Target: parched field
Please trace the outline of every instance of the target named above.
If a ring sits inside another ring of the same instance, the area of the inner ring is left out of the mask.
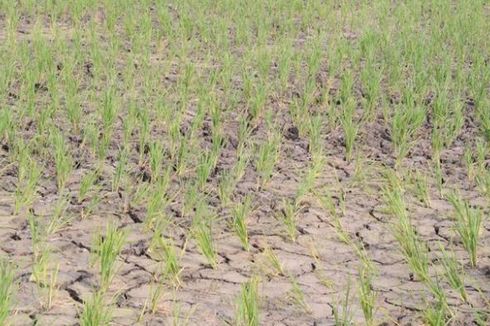
[[[293,0],[168,0],[0,0],[0,325],[455,325],[489,325],[490,317],[490,2],[486,0],[375,1]]]

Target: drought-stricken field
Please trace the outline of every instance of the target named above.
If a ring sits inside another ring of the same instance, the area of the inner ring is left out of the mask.
[[[488,325],[490,321],[490,5],[487,0],[378,1],[288,0],[217,1],[111,0],[1,0],[0,9],[0,325],[352,325]]]

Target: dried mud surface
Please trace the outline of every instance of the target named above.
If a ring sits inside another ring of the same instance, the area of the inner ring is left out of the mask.
[[[233,195],[236,201],[251,192],[254,196],[254,210],[249,219],[250,252],[244,251],[229,225],[230,211],[219,207],[217,198],[210,197],[218,216],[213,226],[219,258],[218,269],[212,269],[200,253],[187,231],[192,219],[180,215],[182,181],[174,177],[169,191],[173,199],[166,211],[168,218],[174,222],[167,234],[184,253],[182,259],[181,286],[176,290],[166,286],[156,314],[145,316],[140,324],[149,325],[171,324],[179,304],[178,318],[189,321],[193,325],[225,325],[234,323],[235,305],[241,284],[257,273],[261,275],[261,325],[333,325],[333,309],[343,298],[348,284],[352,283],[352,308],[355,324],[364,323],[355,288],[360,261],[352,248],[339,239],[328,213],[313,197],[305,199],[298,220],[298,237],[296,243],[289,240],[280,221],[276,217],[281,208],[281,199],[293,197],[304,170],[311,160],[307,141],[298,136],[286,110],[287,100],[272,99],[266,104],[279,113],[283,136],[279,162],[268,185],[262,189],[257,189],[257,174],[251,162]],[[8,256],[16,263],[19,286],[15,299],[15,314],[12,318],[12,325],[76,325],[82,305],[98,285],[98,270],[89,263],[94,235],[113,220],[128,233],[127,242],[118,261],[118,270],[110,289],[118,295],[112,312],[114,325],[134,325],[147,299],[161,262],[154,258],[149,251],[150,234],[144,227],[145,207],[125,209],[122,197],[129,189],[122,189],[120,194],[111,191],[111,182],[121,130],[120,124],[114,134],[109,155],[99,182],[101,201],[92,215],[82,219],[80,215],[85,203],[78,204],[76,200],[81,176],[92,167],[91,157],[75,137],[68,144],[78,163],[67,186],[73,199],[66,211],[74,217],[70,224],[49,239],[50,246],[54,248],[53,259],[60,262],[57,293],[53,307],[47,312],[42,307],[36,286],[30,279],[33,255],[30,234],[25,213],[13,215],[17,168],[7,165],[8,145],[0,148],[0,167],[5,168],[0,176],[0,254]],[[346,161],[341,128],[330,130],[322,135],[326,164],[315,187],[339,186],[345,190],[345,215],[341,221],[351,237],[362,244],[378,270],[373,286],[378,295],[376,318],[380,324],[421,325],[420,314],[430,297],[426,288],[415,280],[401,254],[392,230],[393,217],[387,214],[381,194],[384,168],[394,165],[393,150],[386,128],[380,116],[378,121],[362,128],[356,145],[360,156],[364,158],[362,166]],[[468,266],[468,257],[453,229],[452,207],[446,200],[440,199],[435,185],[431,184],[432,207],[427,208],[413,196],[407,195],[408,210],[418,234],[434,250],[440,245],[453,246],[459,260]],[[468,120],[461,135],[442,157],[445,187],[455,187],[474,204],[488,205],[474,185],[469,183],[462,161],[464,143],[478,132],[471,123],[471,104],[467,106]],[[467,287],[470,302],[476,308],[485,308],[490,294],[490,223],[486,219],[480,241],[477,268],[468,268]],[[50,217],[58,196],[53,170],[47,161],[32,213],[39,219]],[[309,312],[295,304],[290,295],[291,284],[287,276],[270,274],[262,250],[270,245],[284,265],[284,269],[296,278],[305,295]],[[407,167],[430,174],[430,128],[426,126],[418,142],[403,163]],[[225,122],[225,146],[218,163],[218,170],[227,169],[236,161],[237,120],[231,113]],[[472,311],[463,306],[457,294],[443,281],[451,307],[456,308],[455,324],[465,324],[472,319]],[[137,140],[133,143],[130,173],[139,173]],[[202,148],[206,148],[210,141],[206,126],[211,122],[207,117],[202,132]],[[254,130],[253,138],[265,140],[266,127],[261,124]],[[208,181],[211,190],[217,185],[218,173]],[[69,135],[69,125],[60,117],[60,127]],[[35,127],[26,125],[24,137],[29,138]],[[162,76],[171,84],[175,82],[175,76]],[[154,135],[165,134],[163,130],[154,129]],[[192,107],[189,111],[189,123],[193,114]],[[84,81],[89,82],[90,76],[86,75]],[[342,210],[338,199],[337,209]]]
[[[293,197],[298,173],[309,159],[305,144],[301,139],[289,140],[285,138],[279,164],[267,190],[255,191],[256,174],[251,166],[236,190],[237,197],[254,191],[258,207],[250,218],[249,229],[252,249],[249,253],[243,250],[237,238],[223,219],[214,225],[214,233],[219,254],[219,267],[215,270],[209,267],[191,240],[186,246],[182,262],[182,284],[173,298],[165,295],[157,314],[143,322],[148,325],[166,324],[177,301],[185,312],[191,311],[190,324],[220,325],[233,323],[235,298],[240,290],[240,284],[247,280],[261,264],[261,254],[266,244],[271,246],[283,263],[286,270],[297,278],[311,311],[307,312],[296,306],[288,298],[291,284],[285,276],[264,276],[260,289],[263,307],[262,322],[268,325],[332,325],[332,308],[341,298],[349,280],[355,280],[359,263],[358,258],[351,248],[339,240],[326,212],[312,201],[305,203],[298,221],[299,236],[295,243],[288,240],[281,224],[275,217],[279,198]],[[90,267],[89,258],[94,233],[105,227],[108,220],[118,221],[120,227],[128,231],[128,242],[119,261],[120,265],[112,287],[119,294],[114,312],[114,325],[133,325],[147,298],[158,263],[147,253],[150,236],[139,222],[145,217],[143,212],[124,213],[121,200],[107,189],[107,195],[93,216],[83,219],[78,218],[49,241],[61,263],[58,282],[59,290],[54,307],[49,311],[43,311],[37,298],[36,287],[29,279],[32,258],[31,240],[25,216],[12,216],[15,170],[1,176],[0,211],[0,250],[22,267],[14,325],[29,325],[36,319],[40,325],[75,325],[80,306],[97,285],[97,271]],[[328,164],[321,178],[323,184],[334,183],[334,176],[338,175],[347,192],[345,205],[347,209],[343,222],[350,235],[360,241],[380,271],[374,282],[374,287],[378,294],[379,319],[391,324],[417,324],[417,313],[422,309],[428,293],[420,283],[414,280],[399,250],[390,227],[391,217],[383,212],[383,204],[379,196],[379,176],[376,166],[388,163],[390,158],[383,154],[382,142],[375,134],[384,132],[379,124],[367,129],[373,132],[362,137],[363,153],[369,158],[370,166],[364,169],[369,181],[362,189],[351,183],[355,168],[344,160],[340,142],[335,143],[336,134],[326,135],[325,144]],[[451,219],[452,209],[446,201],[437,199],[437,191],[433,189],[433,208],[425,208],[415,200],[411,200],[409,207],[414,224],[422,239],[435,248],[439,242],[446,246],[454,236]],[[471,281],[467,288],[471,302],[483,308],[490,291],[490,226],[486,223],[481,238],[478,267],[471,270]],[[446,182],[461,185],[464,196],[475,202],[481,201],[478,192],[467,184],[464,169],[459,163],[462,148],[457,146],[446,154],[448,161],[445,165]],[[55,185],[47,183],[40,191],[41,199],[34,205],[33,212],[37,217],[49,216],[56,194]],[[180,248],[184,247],[186,233],[184,229],[175,227],[170,234]],[[427,161],[422,154],[410,157],[406,163],[421,169]],[[362,322],[362,313],[353,299],[355,321]],[[450,291],[450,304],[459,305],[457,294]],[[458,257],[467,263],[467,254],[458,246]],[[75,176],[69,187],[76,197],[77,181]],[[171,218],[188,224],[170,209]],[[75,214],[81,209],[74,204],[69,210]],[[332,282],[331,288],[322,283],[323,278]],[[220,210],[220,217],[226,217],[229,212]],[[311,254],[314,249],[318,252],[318,260]],[[225,164],[226,150],[219,164]],[[422,151],[426,144],[420,143],[417,147]],[[89,161],[79,167],[78,175]],[[467,317],[462,310],[461,323]]]

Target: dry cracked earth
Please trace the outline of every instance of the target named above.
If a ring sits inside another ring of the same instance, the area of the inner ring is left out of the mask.
[[[217,207],[218,217],[213,230],[219,255],[219,267],[212,270],[189,237],[185,227],[191,222],[179,215],[180,199],[178,195],[168,210],[171,220],[179,221],[169,234],[183,251],[181,285],[176,289],[166,287],[156,315],[144,318],[143,325],[166,324],[178,317],[193,324],[208,325],[233,324],[236,300],[241,284],[255,274],[260,273],[261,319],[264,325],[327,325],[333,323],[333,307],[339,305],[350,283],[354,289],[360,261],[353,249],[340,240],[327,212],[314,200],[305,200],[299,215],[297,227],[299,234],[296,243],[289,240],[276,216],[280,205],[279,199],[294,196],[300,173],[308,162],[309,155],[306,142],[298,138],[293,127],[285,121],[284,138],[279,162],[268,189],[257,190],[255,170],[251,165],[236,190],[237,197],[253,192],[255,208],[249,220],[250,252],[245,252],[226,221],[229,212]],[[136,208],[124,213],[122,199],[111,191],[109,182],[113,166],[108,165],[100,181],[103,199],[93,215],[84,219],[79,218],[81,207],[75,201],[80,176],[91,162],[81,161],[68,186],[74,198],[66,212],[76,217],[69,225],[49,240],[54,250],[54,259],[60,263],[55,304],[49,311],[43,311],[36,285],[30,280],[32,257],[31,237],[25,216],[12,214],[16,180],[14,167],[7,169],[1,177],[0,212],[0,251],[13,259],[19,268],[18,275],[19,286],[12,325],[76,325],[82,303],[98,285],[98,271],[89,263],[94,234],[104,228],[108,220],[117,221],[119,228],[127,230],[128,238],[119,260],[117,274],[111,287],[116,296],[113,311],[113,323],[119,325],[134,325],[147,299],[160,264],[148,250],[151,237],[143,227],[144,210]],[[428,299],[427,289],[413,277],[402,256],[392,231],[392,221],[379,194],[382,183],[381,167],[391,163],[389,141],[383,138],[384,129],[380,124],[364,129],[370,132],[361,136],[362,154],[366,156],[365,166],[359,167],[344,160],[340,133],[333,132],[325,136],[326,166],[318,183],[318,187],[335,185],[344,189],[345,215],[341,220],[348,233],[365,248],[378,270],[373,286],[377,294],[377,319],[388,324],[420,324],[419,313]],[[408,209],[419,235],[433,249],[458,241],[452,229],[452,208],[446,200],[438,199],[437,190],[431,187],[432,207],[427,208],[414,198],[409,198]],[[469,269],[467,289],[471,302],[484,310],[490,291],[490,226],[486,221],[481,239],[478,268]],[[485,204],[476,189],[467,183],[465,172],[460,162],[463,139],[459,139],[453,148],[443,156],[445,183],[458,186],[464,196],[476,204]],[[291,294],[291,283],[288,277],[270,273],[263,255],[265,246],[270,246],[283,264],[284,270],[293,275],[303,291],[308,308],[297,306]],[[39,198],[31,212],[38,218],[49,218],[57,195],[55,183],[48,178],[39,187]],[[428,165],[426,145],[421,141],[406,162],[411,168],[421,170]],[[232,163],[234,129],[231,125],[227,130],[228,142],[218,165],[223,168]],[[352,309],[355,323],[362,323],[363,318],[353,290]],[[458,295],[445,285],[451,306],[461,305]],[[463,324],[472,318],[471,311],[460,309],[456,318]],[[469,258],[460,245],[454,245],[458,258],[467,264]],[[177,192],[180,184],[174,180],[172,189]],[[462,137],[472,137],[470,127]],[[7,153],[4,147],[1,153],[3,161]],[[340,199],[335,197],[340,211]]]
[[[163,262],[150,251],[151,234],[145,227],[145,206],[125,206],[124,198],[131,188],[113,192],[111,186],[118,146],[122,133],[122,120],[117,122],[108,156],[98,181],[100,201],[91,215],[82,218],[82,211],[89,203],[77,201],[81,177],[94,168],[92,157],[77,137],[66,138],[76,164],[67,185],[70,200],[64,213],[71,216],[70,223],[49,238],[49,246],[53,249],[50,259],[60,263],[53,306],[48,310],[44,309],[42,296],[31,276],[33,257],[31,236],[26,212],[14,214],[17,168],[9,163],[9,145],[3,142],[0,153],[0,256],[5,256],[15,263],[17,284],[13,315],[10,320],[11,325],[77,325],[83,303],[99,286],[99,271],[90,261],[95,234],[104,229],[110,220],[127,233],[126,243],[117,261],[117,271],[109,290],[113,293],[112,325],[168,325],[175,321],[195,325],[230,325],[235,323],[236,301],[243,283],[255,274],[260,276],[260,319],[262,325],[333,325],[333,309],[340,306],[351,287],[349,300],[354,324],[362,324],[364,319],[359,303],[357,284],[360,260],[354,249],[340,239],[329,213],[314,196],[305,196],[297,220],[298,237],[294,243],[287,237],[283,224],[277,217],[281,210],[282,200],[294,197],[299,183],[311,159],[307,140],[300,137],[287,111],[288,99],[273,98],[267,102],[268,109],[276,111],[283,138],[278,161],[267,187],[257,187],[257,173],[253,163],[249,164],[233,195],[234,201],[252,193],[254,209],[248,220],[251,251],[245,251],[229,224],[230,210],[222,207],[214,191],[220,172],[235,165],[238,118],[232,111],[224,121],[225,144],[214,173],[209,180],[209,203],[217,215],[212,227],[219,263],[216,269],[212,268],[201,254],[189,233],[192,217],[182,215],[184,181],[172,175],[166,214],[172,223],[166,234],[181,251],[181,280],[178,288],[166,283],[155,314],[140,315]],[[414,277],[403,257],[393,232],[394,217],[388,213],[381,194],[385,183],[384,171],[394,166],[393,148],[386,125],[381,117],[361,129],[356,145],[358,158],[350,162],[346,160],[341,127],[325,131],[321,138],[326,161],[315,185],[315,189],[328,189],[342,218],[342,225],[353,240],[364,248],[377,270],[372,286],[376,293],[376,320],[379,325],[422,325],[421,313],[432,298],[426,287]],[[454,250],[459,260],[467,267],[466,288],[472,307],[462,303],[457,293],[442,280],[441,284],[455,313],[453,324],[470,324],[477,310],[488,311],[490,294],[490,219],[485,220],[478,248],[478,266],[470,269],[468,256],[454,230],[453,209],[448,201],[441,198],[433,178],[429,178],[431,206],[427,207],[408,190],[406,194],[407,208],[419,236],[429,246],[433,275],[438,274],[437,251],[440,245]],[[466,169],[462,162],[464,147],[477,134],[470,102],[463,132],[442,156],[444,188],[455,188],[473,204],[483,207],[488,216],[488,201],[468,179]],[[43,162],[44,170],[30,213],[40,220],[48,220],[53,214],[58,195],[52,162]],[[427,125],[403,164],[407,169],[431,175],[430,125]],[[265,248],[272,248],[282,263],[286,275],[274,273],[264,254]],[[137,180],[142,168],[138,164],[138,142],[133,140],[128,170]],[[210,146],[210,117],[206,117],[199,134],[202,149]],[[257,143],[266,141],[267,127],[261,122],[253,131],[252,136]],[[306,305],[299,305],[292,290],[291,275],[303,292]],[[22,135],[28,140],[33,134],[36,126],[27,122]],[[192,106],[183,125],[183,133],[195,114]],[[161,78],[170,86],[176,83],[177,77],[171,74]],[[67,119],[59,118],[59,127],[69,134]],[[82,68],[85,84],[90,80],[89,69]],[[156,137],[165,133],[157,128],[151,134]],[[14,108],[16,98],[10,100]]]

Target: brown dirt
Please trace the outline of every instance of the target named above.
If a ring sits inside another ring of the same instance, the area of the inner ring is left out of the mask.
[[[266,325],[332,324],[332,308],[341,298],[349,280],[355,281],[359,261],[352,249],[339,240],[325,211],[312,200],[302,209],[298,223],[299,236],[295,244],[287,240],[280,222],[274,218],[279,199],[293,196],[301,168],[307,163],[308,155],[304,141],[284,139],[280,162],[267,190],[255,191],[255,173],[251,166],[236,190],[237,197],[254,191],[259,207],[251,217],[249,227],[252,250],[248,253],[243,251],[238,240],[225,221],[230,212],[220,210],[220,221],[213,226],[220,260],[218,270],[211,269],[190,240],[183,258],[182,286],[172,297],[168,288],[155,316],[149,316],[144,323],[148,325],[167,324],[176,301],[182,305],[182,314],[191,310],[190,323],[212,325],[234,323],[234,299],[240,290],[240,284],[247,280],[261,263],[261,253],[266,243],[273,248],[284,265],[285,269],[297,278],[311,311],[306,313],[292,303],[287,297],[291,286],[286,276],[263,277],[260,290],[262,298],[262,321]],[[150,235],[123,210],[121,200],[109,192],[94,215],[82,220],[78,217],[67,227],[50,240],[51,247],[56,248],[56,258],[61,264],[58,282],[59,290],[54,307],[49,311],[42,311],[34,283],[28,281],[32,257],[30,236],[24,216],[13,216],[13,185],[15,180],[13,171],[5,173],[1,178],[2,187],[0,209],[0,250],[14,259],[20,267],[19,278],[20,286],[16,300],[17,315],[13,318],[16,325],[32,324],[35,319],[40,324],[67,325],[76,324],[75,318],[80,309],[80,304],[97,286],[97,271],[89,266],[90,250],[94,233],[104,227],[109,220],[116,220],[122,228],[128,231],[129,238],[120,260],[120,266],[112,288],[119,293],[114,314],[114,323],[120,325],[133,325],[147,298],[151,282],[159,264],[147,253]],[[377,316],[381,322],[405,324],[418,323],[417,312],[423,309],[428,293],[422,285],[413,279],[390,229],[391,217],[383,213],[383,204],[379,197],[379,167],[390,160],[384,153],[380,141],[375,135],[383,129],[378,125],[365,129],[374,131],[360,137],[363,151],[370,163],[365,170],[367,178],[362,187],[352,185],[354,167],[343,159],[342,148],[333,142],[325,141],[328,163],[319,185],[333,184],[334,175],[338,175],[342,186],[348,189],[346,199],[347,214],[342,221],[349,234],[361,242],[379,270],[373,286],[379,295]],[[422,238],[433,250],[440,243],[447,247],[454,236],[451,219],[452,209],[446,201],[437,199],[437,191],[432,188],[433,208],[425,208],[415,200],[411,200],[409,208],[414,224]],[[481,237],[478,267],[470,271],[470,278],[467,288],[471,302],[477,307],[483,307],[482,296],[488,298],[490,267],[490,232],[488,222]],[[444,165],[447,185],[460,185],[465,198],[472,198],[475,203],[481,199],[475,188],[467,184],[464,170],[459,163],[462,148],[457,145],[443,156],[454,160]],[[33,209],[35,216],[49,216],[56,196],[53,181],[46,183]],[[406,164],[419,168],[427,165],[423,151],[426,144],[420,142]],[[170,232],[176,243],[182,248],[186,234],[184,229],[177,227]],[[354,296],[353,307],[355,322],[361,324],[362,314]],[[460,259],[467,262],[467,255],[459,245],[454,247]],[[449,291],[449,302],[460,306],[456,293]],[[310,248],[313,243],[319,255],[319,264],[312,256]],[[333,285],[330,289],[321,284],[320,277],[326,277]],[[77,179],[68,186],[76,196]],[[69,210],[75,214],[81,210],[74,204]],[[468,318],[462,309],[460,319]],[[326,139],[337,137],[333,132]],[[180,216],[170,216],[178,222]],[[219,163],[226,165],[225,158]]]
[[[250,163],[233,196],[237,200],[250,193],[254,195],[256,208],[249,220],[251,252],[244,251],[228,224],[229,211],[218,206],[218,199],[211,200],[218,214],[213,230],[219,255],[219,266],[215,271],[208,265],[188,233],[190,218],[179,215],[183,196],[177,195],[167,210],[168,218],[174,222],[167,235],[182,249],[188,239],[182,261],[182,285],[176,290],[166,287],[156,315],[145,315],[143,325],[165,325],[170,323],[177,305],[181,306],[180,317],[183,321],[188,314],[191,325],[221,325],[234,323],[235,301],[242,283],[258,272],[261,276],[261,320],[263,325],[333,325],[333,308],[343,299],[348,282],[353,284],[352,309],[355,324],[362,324],[363,318],[355,289],[359,265],[359,259],[352,248],[339,240],[328,214],[313,198],[306,198],[298,220],[299,235],[296,242],[289,241],[280,222],[276,218],[283,198],[292,198],[310,157],[306,140],[296,135],[286,109],[287,102],[271,101],[267,104],[278,112],[284,135],[278,164],[269,185],[258,191],[256,186],[257,174]],[[99,281],[97,269],[90,266],[90,254],[94,234],[105,227],[108,221],[116,221],[128,234],[127,243],[118,262],[119,268],[110,290],[118,294],[113,311],[113,325],[134,325],[149,293],[159,267],[148,251],[150,235],[141,222],[145,216],[145,208],[136,206],[126,213],[121,198],[110,190],[117,148],[122,133],[119,121],[100,182],[102,201],[92,215],[84,219],[79,216],[85,203],[76,204],[80,177],[93,166],[91,154],[73,137],[70,141],[70,149],[78,163],[68,185],[72,200],[67,211],[75,218],[68,226],[49,239],[50,246],[55,249],[52,259],[60,262],[57,293],[54,306],[47,312],[41,307],[39,291],[30,279],[32,260],[31,236],[26,221],[26,214],[13,215],[17,168],[7,166],[8,148],[0,149],[0,167],[7,167],[0,177],[0,255],[9,257],[18,265],[17,276],[19,286],[15,300],[15,315],[12,319],[12,325],[76,325],[82,302],[94,291]],[[378,293],[376,314],[378,323],[408,325],[421,324],[420,313],[431,299],[427,289],[413,278],[390,228],[394,218],[387,214],[380,193],[383,182],[382,171],[385,166],[393,166],[392,145],[386,137],[386,127],[381,119],[363,127],[356,143],[359,155],[367,159],[357,175],[355,163],[345,161],[341,129],[329,130],[323,133],[326,164],[316,187],[340,187],[346,190],[346,214],[342,219],[343,225],[351,236],[363,245],[379,272],[374,281],[374,289]],[[432,208],[426,208],[413,197],[407,197],[410,215],[421,238],[434,250],[440,245],[453,247],[459,259],[468,266],[468,258],[452,228],[452,208],[446,200],[440,199],[435,185],[431,184]],[[452,147],[443,153],[445,188],[455,187],[474,204],[486,204],[475,185],[469,183],[461,160],[465,142],[476,134],[475,128],[468,124]],[[490,225],[487,218],[480,238],[478,268],[468,268],[467,289],[473,308],[487,309],[486,302],[490,293]],[[267,245],[274,249],[287,271],[297,279],[311,311],[304,312],[290,297],[291,284],[287,277],[270,275],[264,271],[263,250]],[[46,167],[32,212],[38,218],[49,218],[58,195],[52,165],[44,161]],[[430,132],[429,125],[403,164],[430,175]],[[225,123],[226,145],[218,163],[218,169],[226,169],[234,164],[238,121],[231,111]],[[470,309],[461,303],[457,294],[442,280],[451,306],[457,311],[454,324],[465,324],[473,318]],[[137,173],[137,143],[135,139],[132,150],[131,173]],[[169,194],[178,194],[184,184],[174,176]],[[266,131],[265,125],[259,125],[254,137],[264,140]],[[59,116],[60,127],[69,135],[69,125]],[[27,140],[33,135],[33,128],[26,127],[24,136]],[[164,130],[157,127],[151,132],[154,137],[164,134]],[[210,188],[216,185],[218,174],[209,179]],[[210,137],[203,136],[203,149],[209,145]],[[175,84],[177,79],[169,75],[165,83]],[[318,261],[312,256],[312,245],[319,254]],[[324,285],[320,279],[330,280],[330,287]],[[193,107],[190,112],[188,124],[193,114]]]

